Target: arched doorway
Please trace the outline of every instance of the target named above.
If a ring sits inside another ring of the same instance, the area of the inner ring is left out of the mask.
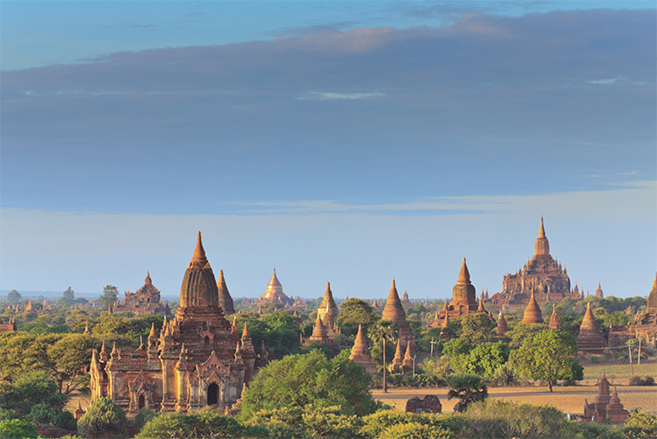
[[[138,403],[138,408],[140,409],[144,407],[145,407],[145,399],[143,394],[139,396]]]
[[[213,383],[208,387],[207,394],[207,404],[210,405],[217,405],[218,403],[218,399],[219,389],[217,384]]]

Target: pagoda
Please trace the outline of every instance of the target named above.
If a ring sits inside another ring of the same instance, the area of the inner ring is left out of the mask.
[[[601,354],[603,349],[606,347],[606,341],[600,333],[599,330],[599,326],[592,313],[589,302],[587,305],[587,309],[580,327],[580,333],[576,339],[577,346],[579,351],[587,353],[594,353]]]
[[[535,298],[534,292],[532,290],[530,300],[524,312],[523,319],[521,323],[526,324],[537,324],[544,323],[541,311],[539,306]]]
[[[318,316],[322,319],[325,326],[332,326],[337,319],[339,312],[338,307],[333,297],[333,294],[330,288],[330,284],[327,280],[327,283],[325,293],[322,301],[317,311]]]
[[[541,218],[539,233],[535,243],[535,255],[514,274],[508,274],[503,277],[503,287],[502,292],[491,295],[491,303],[496,306],[507,305],[521,305],[526,306],[529,302],[533,292],[537,300],[544,304],[550,301],[558,303],[565,298],[570,298],[574,300],[580,300],[579,292],[570,291],[570,280],[567,274],[567,270],[555,259],[550,254],[549,242],[545,233],[543,218]]]
[[[153,411],[187,413],[197,411],[210,404],[225,409],[230,407],[240,399],[243,387],[254,374],[254,366],[256,354],[246,326],[241,337],[237,328],[226,320],[220,304],[216,280],[204,250],[199,232],[193,256],[183,278],[180,295],[180,305],[173,319],[169,320],[165,317],[159,336],[153,324],[146,343],[134,350],[118,350],[115,344],[112,351],[108,356],[104,342],[100,353],[93,349],[90,371],[91,379],[90,386],[93,401],[101,397],[111,398],[131,417],[143,408]]]
[[[597,288],[595,294],[598,299],[602,299],[604,298],[604,294],[601,288],[600,282]]]
[[[399,339],[403,347],[410,343],[412,352],[417,352],[417,347],[415,344],[415,337],[406,319],[406,315],[398,294],[396,287],[395,280],[393,279],[386,303],[382,313],[382,319],[391,321],[399,327]]]
[[[629,413],[624,407],[620,401],[617,390],[615,385],[613,395],[610,395],[610,384],[603,371],[603,375],[598,384],[598,393],[593,403],[589,403],[585,398],[584,415],[585,420],[595,421],[599,423],[609,423],[620,424],[625,422],[629,418]]]
[[[556,304],[553,303],[553,312],[550,319],[549,328],[551,330],[555,330],[559,329],[560,326],[557,314],[556,313]]]
[[[476,289],[472,284],[470,278],[470,274],[464,257],[457,282],[452,291],[452,299],[449,305],[445,302],[444,308],[434,319],[429,325],[431,327],[437,327],[442,326],[447,315],[448,318],[457,317],[469,314],[480,312],[479,310],[481,305],[476,296]]]
[[[219,277],[217,281],[217,286],[219,298],[219,305],[223,310],[225,315],[235,314],[234,302],[228,290],[224,276],[223,270],[220,270]]]
[[[273,303],[282,305],[284,307],[287,305],[293,306],[291,305],[295,302],[290,298],[283,292],[283,288],[280,282],[277,277],[276,272],[274,268],[272,277],[268,285],[265,293],[256,301],[256,305],[261,305],[267,303]]]
[[[376,367],[372,361],[371,354],[367,346],[366,339],[363,333],[361,324],[359,326],[358,332],[357,334],[354,345],[351,350],[350,359],[364,368],[371,375],[376,374]]]
[[[503,337],[508,330],[508,326],[503,314],[501,310],[499,313],[497,324],[496,333],[498,337]]]
[[[124,294],[124,299],[123,303],[117,302],[113,307],[113,312],[131,312],[136,315],[151,314],[170,315],[171,313],[168,304],[162,305],[160,297],[160,292],[153,284],[148,270],[147,274],[143,285],[133,293],[127,290]]]

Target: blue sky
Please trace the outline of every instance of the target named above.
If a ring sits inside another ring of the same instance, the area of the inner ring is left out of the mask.
[[[2,2],[2,120],[0,289],[101,291],[106,283],[134,292],[149,269],[155,285],[166,295],[177,295],[198,231],[202,231],[211,265],[223,269],[233,297],[262,295],[274,265],[288,295],[321,296],[327,277],[337,297],[386,297],[391,278],[412,297],[449,298],[464,256],[478,290],[500,291],[503,274],[516,271],[532,254],[540,217],[544,215],[552,252],[567,268],[573,282],[593,292],[600,281],[604,292],[618,296],[647,295],[657,264],[655,43],[656,17],[652,2]]]

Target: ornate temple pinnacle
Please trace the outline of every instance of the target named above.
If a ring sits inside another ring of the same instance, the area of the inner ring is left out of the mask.
[[[538,237],[535,243],[535,255],[549,255],[550,251],[549,250],[549,242],[546,236],[544,226],[543,219],[541,216],[541,224]]]
[[[152,280],[150,276],[149,270],[147,270],[147,276],[146,276],[144,284],[146,285],[150,285],[152,284]]]
[[[457,282],[457,284],[462,285],[466,285],[471,284],[469,271],[466,264],[466,259],[464,256],[463,260],[462,265]]]
[[[204,249],[202,244],[201,233],[199,230],[197,240],[197,244],[193,254],[192,263],[196,262],[203,266],[208,263]]]

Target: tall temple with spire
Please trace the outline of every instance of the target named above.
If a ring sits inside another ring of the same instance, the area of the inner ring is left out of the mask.
[[[437,314],[434,319],[428,326],[433,327],[446,326],[449,318],[463,316],[469,314],[480,312],[485,312],[482,301],[478,301],[476,295],[476,289],[472,284],[470,278],[470,274],[464,257],[457,282],[452,291],[452,299],[449,303],[445,302],[443,309]]]
[[[640,337],[644,344],[653,348],[657,348],[657,273],[656,273],[651,291],[649,292],[646,309],[643,313],[638,313],[628,325],[615,325],[610,327],[608,335],[608,342],[609,346],[616,346],[625,345],[628,339]]]
[[[527,263],[514,274],[506,274],[503,278],[503,286],[502,291],[491,296],[491,304],[495,306],[510,305],[520,305],[527,306],[533,293],[536,300],[541,303],[552,302],[559,302],[567,297],[578,301],[581,297],[578,292],[570,291],[570,280],[567,274],[567,270],[555,259],[550,254],[549,242],[545,232],[543,218],[541,218],[539,233],[535,243],[534,255]]]
[[[104,344],[101,352],[93,350],[90,371],[92,400],[102,397],[112,398],[127,414],[134,415],[142,406],[154,411],[188,413],[210,405],[228,408],[237,402],[244,386],[253,375],[257,355],[246,326],[241,336],[236,325],[231,325],[224,316],[216,280],[204,250],[199,231],[196,247],[183,279],[180,295],[180,305],[173,319],[168,321],[166,317],[159,336],[153,326],[147,341],[135,350],[118,350],[115,345],[109,355]]]
[[[267,287],[266,292],[255,302],[257,306],[258,305],[269,303],[279,304],[283,307],[291,307],[295,301],[287,296],[283,291],[282,285],[278,279],[276,272],[274,268],[272,277]]]
[[[160,292],[153,284],[149,271],[148,271],[143,285],[133,293],[129,291],[124,292],[124,299],[123,303],[118,303],[114,305],[113,312],[131,312],[136,315],[149,314],[157,314],[169,316],[171,313],[168,304],[161,304]]]
[[[405,349],[410,343],[410,348],[413,353],[417,353],[418,349],[415,343],[415,336],[406,318],[406,314],[402,305],[396,286],[395,280],[393,278],[392,283],[385,306],[382,312],[382,318],[385,320],[390,320],[399,327],[399,339],[402,345]]]

